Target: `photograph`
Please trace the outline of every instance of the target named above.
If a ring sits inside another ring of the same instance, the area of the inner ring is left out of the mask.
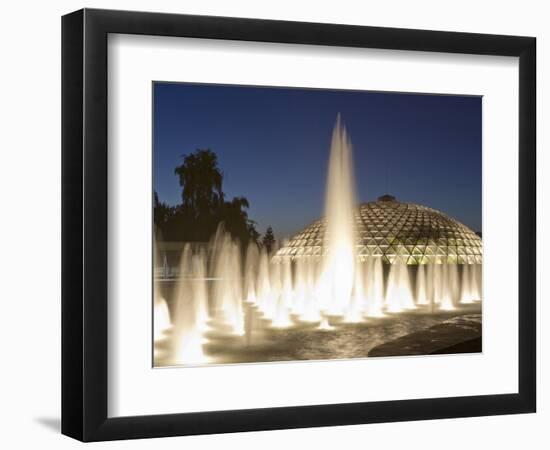
[[[325,360],[472,353],[482,352],[482,96],[182,83],[158,81],[152,82],[153,160],[153,367]]]

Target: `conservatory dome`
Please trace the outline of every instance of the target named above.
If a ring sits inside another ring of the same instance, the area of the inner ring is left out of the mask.
[[[409,264],[449,263],[454,264],[482,264],[482,242],[480,237],[463,224],[441,212],[421,205],[397,201],[393,196],[384,195],[376,201],[361,204],[357,209],[355,215],[356,225],[357,253],[359,260],[364,261],[370,257],[382,257],[383,262],[391,264],[399,259]],[[323,255],[326,219],[322,218],[313,223],[297,234],[276,252],[275,259],[289,258],[293,259],[310,256],[317,257]]]

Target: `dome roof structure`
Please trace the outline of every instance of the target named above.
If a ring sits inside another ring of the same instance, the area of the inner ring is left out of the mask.
[[[411,203],[399,202],[391,195],[384,195],[376,201],[361,204],[357,209],[355,215],[355,230],[357,242],[357,253],[359,260],[364,261],[370,257],[382,257],[383,262],[392,264],[399,259],[409,264],[482,264],[482,242],[480,237],[463,224],[441,212],[427,207]],[[277,251],[275,260],[286,258],[292,259],[310,256],[317,257],[324,255],[325,231],[326,220],[322,217],[297,234],[284,246]]]

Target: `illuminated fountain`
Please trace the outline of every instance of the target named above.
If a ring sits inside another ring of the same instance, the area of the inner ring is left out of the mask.
[[[415,304],[411,288],[409,272],[406,264],[401,258],[397,258],[391,266],[390,266],[388,278],[386,298],[386,310],[389,312],[395,313],[410,309],[415,309]]]
[[[153,324],[153,338],[156,343],[165,339],[167,334],[172,327],[169,309],[166,301],[160,291],[158,284],[155,282],[153,287],[154,293]],[[159,266],[158,262],[160,261],[159,255],[155,243],[154,254],[154,261],[155,267]],[[162,274],[167,276],[167,265],[166,258],[164,255],[162,266]]]
[[[333,132],[328,172],[326,202],[326,216],[325,247],[322,263],[322,271],[317,290],[320,302],[320,309],[327,314],[341,316],[356,307],[351,305],[356,263],[356,244],[354,222],[356,206],[351,144],[346,131],[341,122],[339,115]]]
[[[481,265],[475,265],[470,268],[470,272],[471,282],[470,280],[471,298],[475,301],[482,301],[482,288],[481,290],[482,282],[482,276]]]
[[[245,288],[246,302],[250,304],[256,304],[257,299],[256,292],[257,269],[258,267],[260,255],[259,254],[258,246],[252,243],[247,247],[247,251],[245,261],[245,268],[244,277]]]
[[[243,303],[244,297],[242,285],[240,250],[238,243],[233,240],[230,234],[225,232],[222,225],[220,226],[211,244],[213,263],[212,277],[213,283],[213,289],[214,317],[228,327],[233,334],[240,335],[244,335],[244,316]]]
[[[419,265],[418,267],[416,281],[416,301],[417,305],[429,305],[430,303],[428,295],[428,288],[426,278],[426,270],[425,265]]]
[[[270,274],[270,264],[266,249],[262,248],[260,252],[257,279],[257,298],[256,302],[259,310],[265,313],[265,311],[269,310],[271,293]]]
[[[195,308],[195,322],[198,330],[203,331],[208,330],[209,313],[208,310],[208,298],[207,275],[206,254],[204,250],[200,250],[193,255],[191,259],[193,282],[191,286],[191,295],[193,296]]]
[[[173,325],[171,336],[172,353],[174,357],[174,362],[178,364],[200,364],[208,361],[203,351],[204,340],[202,326],[206,319],[201,316],[204,311],[201,304],[203,300],[194,286],[197,277],[204,274],[194,272],[199,268],[193,262],[194,256],[190,245],[186,244],[183,250],[179,266],[179,277],[176,285],[174,306]]]
[[[367,294],[366,315],[369,317],[383,317],[384,315],[383,309],[385,296],[384,293],[384,276],[382,262],[381,258],[377,257],[372,257],[367,260],[367,280],[366,284],[367,288]]]
[[[356,205],[351,142],[339,116],[332,136],[327,181],[325,216],[297,235],[281,248],[270,253],[262,246],[251,242],[244,248],[221,226],[208,244],[194,245],[186,244],[182,251],[176,277],[168,281],[175,285],[170,297],[161,292],[155,282],[154,319],[154,338],[156,343],[170,341],[171,364],[201,364],[209,361],[207,349],[211,338],[222,336],[248,344],[253,341],[251,321],[258,327],[273,330],[297,327],[308,327],[326,332],[337,332],[340,327],[398,319],[401,314],[426,314],[456,310],[481,300],[481,239],[460,223],[438,211],[415,204],[398,202],[391,196],[382,196],[378,201]],[[160,257],[154,252],[160,278],[167,278],[175,271],[168,267],[166,255]]]

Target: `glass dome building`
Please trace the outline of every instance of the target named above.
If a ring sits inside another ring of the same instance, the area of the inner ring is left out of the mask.
[[[400,259],[410,265],[427,264],[482,264],[482,242],[480,237],[463,224],[441,212],[418,204],[401,202],[389,195],[384,195],[376,201],[361,204],[356,210],[355,221],[356,253],[361,262],[370,257],[381,257],[383,262],[391,264]],[[324,250],[326,220],[321,218],[310,225],[296,235],[275,253],[275,261],[287,258],[293,259],[310,256],[317,257],[323,255]]]

